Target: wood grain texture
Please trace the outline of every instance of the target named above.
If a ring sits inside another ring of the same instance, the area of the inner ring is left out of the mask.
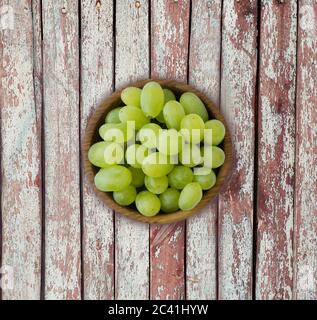
[[[115,82],[117,88],[125,85],[134,80],[149,77],[149,38],[148,26],[149,8],[148,1],[143,0],[137,1],[121,0],[116,2],[116,51]],[[115,218],[115,285],[116,291],[115,295],[116,299],[148,299],[149,285],[149,226],[128,219],[118,214]]]
[[[189,83],[194,85],[205,93],[219,108],[220,92],[220,74],[221,18],[221,0],[211,2],[207,1],[194,0],[192,2],[190,40],[189,73]],[[216,299],[217,291],[217,214],[218,201],[204,209],[202,213],[187,220],[186,249],[186,299]]]
[[[294,181],[295,127],[295,93],[297,6],[294,0],[281,2],[273,1],[264,1],[262,6],[261,19],[260,68],[258,149],[258,180],[257,233],[256,290],[256,299],[292,299],[292,285],[293,271],[292,262],[293,254],[292,243],[293,239]]]
[[[222,41],[222,68],[221,91],[221,111],[228,121],[232,136],[236,157],[234,171],[229,187],[225,193],[219,196],[219,247],[218,251],[219,271],[218,277],[219,285],[219,299],[252,299],[252,266],[253,230],[253,192],[254,170],[254,107],[255,103],[257,52],[256,48],[257,26],[257,1],[251,0],[241,2],[225,0],[223,4]]]
[[[35,67],[33,60],[33,40],[32,1],[11,1],[0,1],[1,19],[7,14],[8,19],[13,18],[14,22],[12,30],[5,23],[1,24],[0,37],[0,54],[1,58],[0,73],[1,80],[0,84],[1,136],[2,143],[1,150],[1,170],[2,184],[1,188],[2,236],[2,260],[3,272],[6,266],[12,268],[14,279],[13,290],[2,290],[3,299],[40,299],[41,263],[41,171],[40,167],[41,151],[41,105],[38,105],[34,90],[35,80],[33,74]],[[13,16],[9,16],[12,12]]]
[[[43,58],[44,98],[44,127],[45,149],[45,249],[45,299],[81,299],[81,247],[80,234],[79,147],[79,70],[78,5],[77,1],[58,1],[48,0],[43,2]]]
[[[298,33],[297,80],[297,106],[296,163],[295,209],[294,250],[294,299],[317,300],[317,206],[316,208],[317,199],[317,88],[317,3],[307,0],[299,2]]]
[[[175,1],[153,0],[151,3],[151,77],[156,78],[164,78],[187,81],[187,68],[189,28],[190,1],[185,0]],[[150,282],[151,286],[150,291],[150,299],[183,299],[185,295],[184,254],[185,238],[185,223],[181,222],[167,226],[150,226],[150,261],[151,269]]]
[[[83,134],[87,124],[87,120],[100,102],[102,98],[110,94],[113,88],[113,74],[114,70],[113,61],[113,1],[108,0],[97,3],[95,1],[85,0],[81,2],[81,132]],[[84,299],[114,299],[114,238],[113,213],[111,209],[106,207],[96,196],[83,174],[83,184],[82,188],[83,196],[83,269]]]

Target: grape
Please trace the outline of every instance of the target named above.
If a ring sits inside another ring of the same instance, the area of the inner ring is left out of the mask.
[[[149,123],[149,119],[145,116],[141,109],[133,106],[125,106],[120,110],[119,115],[120,120],[123,124],[129,121],[134,121],[135,127],[138,130],[142,128],[145,124]]]
[[[132,180],[132,176],[130,171],[126,167],[119,165],[114,165],[107,168],[103,168],[99,170],[95,177],[95,184],[97,188],[102,191],[119,191],[124,189],[128,187]]]
[[[184,117],[181,121],[180,128],[181,126],[181,131],[180,131],[186,141],[195,144],[200,143],[200,142],[203,138],[205,125],[201,117],[196,114],[189,114]]]
[[[104,152],[108,144],[108,143],[103,141],[94,144],[91,146],[88,152],[88,158],[90,162],[94,165],[98,167],[104,168],[110,166],[105,162],[104,153]]]
[[[165,122],[167,126],[167,128],[173,128],[177,130],[179,130],[181,121],[185,115],[185,113],[184,109],[180,103],[176,101],[170,101],[165,104],[165,105],[163,109],[163,114]]]
[[[160,152],[164,154],[171,155],[177,155],[182,149],[182,141],[183,137],[182,136],[179,132],[174,129],[170,129],[166,130],[161,130],[161,132],[158,137],[158,145],[157,147]]]
[[[138,133],[138,138],[141,143],[148,148],[156,148],[157,144],[157,140],[158,136],[161,131],[162,130],[160,126],[154,123],[150,123],[143,126]]]
[[[142,169],[145,174],[151,177],[161,177],[166,175],[173,169],[174,165],[170,163],[169,158],[166,156],[158,152],[156,152],[148,155],[144,160],[142,164]]]
[[[188,184],[187,184],[183,190],[181,191],[178,204],[179,204],[179,208],[182,210],[190,210],[194,208],[200,201],[202,197],[202,189],[199,183],[197,182],[192,182]]]
[[[151,150],[147,148],[142,145],[136,144],[132,144],[134,145],[130,145],[126,150],[126,155],[125,153],[126,160],[128,164],[135,168],[141,168],[144,158],[146,158],[151,152]]]
[[[135,106],[136,107],[140,108],[140,103],[141,89],[136,87],[128,87],[121,91],[121,100],[127,105]]]
[[[163,108],[164,102],[164,93],[161,87],[158,83],[151,81],[153,82],[148,82],[143,88],[141,94],[141,107],[143,111],[146,115],[151,117],[154,118],[159,115],[159,114]]]
[[[205,167],[213,168],[217,168],[224,164],[225,159],[225,155],[224,151],[220,148],[215,146],[211,146],[205,145],[203,149],[202,147],[203,153],[202,151],[203,157],[203,162]]]
[[[193,167],[197,165],[202,163],[203,159],[201,156],[200,148],[196,145],[187,144],[183,144],[182,148],[182,152],[179,155],[179,159],[181,163],[185,166],[189,167]]]
[[[160,194],[164,192],[168,187],[168,180],[167,176],[157,177],[158,178],[153,177],[145,176],[145,185],[147,189],[151,192],[155,194]]]
[[[223,140],[225,136],[225,127],[222,122],[216,119],[214,119],[206,122],[205,123],[205,129],[211,129],[212,131],[212,135],[205,134],[204,141],[206,144],[213,145],[215,146],[220,144]]]
[[[164,105],[168,102],[174,100],[176,100],[176,98],[173,92],[169,89],[163,89],[164,95]],[[163,109],[158,116],[157,115],[156,120],[160,122],[161,123],[165,123],[165,120],[163,114]]]
[[[109,165],[118,164],[123,162],[124,158],[124,151],[122,145],[114,142],[112,143],[108,143],[104,151],[104,156],[105,162]]]
[[[155,216],[160,210],[160,206],[161,206],[159,198],[154,194],[149,191],[141,191],[137,196],[135,201],[138,211],[145,216],[152,217],[150,216]]]
[[[122,107],[119,107],[115,108],[108,112],[107,116],[106,114],[105,122],[108,123],[119,123],[121,122],[119,118],[119,113]]]
[[[137,188],[143,186],[144,184],[145,175],[144,174],[142,170],[142,169],[139,168],[129,167],[129,169],[132,175],[132,180],[131,184]]]
[[[123,143],[128,141],[132,139],[134,134],[134,130],[133,129],[128,127],[126,123],[117,123],[119,124],[111,123],[106,123],[99,128],[99,133],[103,140],[111,142]]]
[[[191,92],[186,92],[181,95],[180,99],[180,103],[181,103],[184,109],[186,114],[196,114],[200,116],[203,120],[205,123],[208,119],[208,113],[204,104],[198,96]]]
[[[136,197],[137,194],[136,189],[133,185],[129,185],[128,187],[120,191],[113,192],[113,197],[116,202],[120,205],[123,206],[127,206],[131,204],[135,201]]]
[[[167,190],[162,193],[159,197],[161,202],[161,208],[163,212],[168,213],[174,212],[178,210],[179,208],[178,204],[180,193],[179,191],[173,188],[168,188]]]
[[[192,182],[194,177],[193,173],[191,169],[187,167],[179,165],[180,166],[175,166],[168,176],[169,185],[173,188],[182,190],[188,183]]]
[[[208,190],[212,188],[215,185],[216,181],[216,176],[213,170],[212,170],[208,168],[205,168],[209,170],[209,173],[206,172],[205,174],[195,174],[194,177],[194,181],[199,183],[203,190]]]

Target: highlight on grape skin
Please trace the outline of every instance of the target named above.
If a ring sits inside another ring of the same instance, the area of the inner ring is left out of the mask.
[[[222,145],[226,132],[225,126],[221,121],[210,117],[204,104],[198,96],[191,92],[176,93],[168,88],[162,88],[160,84],[154,81],[150,81],[142,88],[128,87],[121,91],[121,104],[114,108],[105,115],[105,123],[100,126],[99,133],[101,140],[90,147],[88,154],[89,161],[99,169],[95,177],[95,187],[101,191],[111,193],[114,200],[121,206],[128,206],[137,210],[144,216],[151,217],[159,214],[168,214],[182,210],[193,210],[201,200],[206,192],[214,187],[217,182],[217,173],[225,161],[225,153]]]

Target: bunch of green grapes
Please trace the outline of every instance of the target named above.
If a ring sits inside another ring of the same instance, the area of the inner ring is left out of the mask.
[[[191,92],[185,92],[178,99],[172,91],[161,87],[157,82],[150,81],[143,88],[129,87],[121,92],[122,106],[115,108],[108,113],[105,119],[105,123],[99,128],[99,133],[102,140],[91,146],[88,155],[89,161],[95,166],[100,168],[95,177],[95,184],[98,189],[104,192],[112,192],[114,200],[121,206],[134,206],[144,216],[154,216],[160,212],[171,213],[180,210],[191,210],[199,203],[203,196],[203,192],[210,189],[216,184],[218,168],[222,166],[225,160],[225,153],[220,146],[225,136],[225,126],[218,119],[210,119],[204,104],[198,96]]]

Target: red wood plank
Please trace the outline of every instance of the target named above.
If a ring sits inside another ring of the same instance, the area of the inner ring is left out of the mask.
[[[254,112],[256,84],[257,54],[257,1],[253,0],[243,1],[228,1],[223,2],[222,68],[221,91],[221,109],[230,127],[236,156],[234,164],[234,169],[229,188],[219,196],[219,258],[219,299],[252,299],[252,264],[253,230],[254,143],[255,111]]]
[[[148,26],[149,8],[148,1],[139,1],[121,0],[116,2],[116,52],[115,81],[117,89],[135,80],[149,77],[149,37]],[[149,285],[149,229],[148,225],[135,222],[117,214],[115,218],[115,223],[116,227],[115,232],[115,286],[116,290],[115,295],[116,299],[148,299]]]
[[[317,209],[316,205],[317,201],[317,116],[317,67],[316,63],[317,59],[317,3],[307,0],[299,1],[298,34],[297,85],[297,105],[296,164],[295,210],[294,249],[294,299],[317,300]]]
[[[57,1],[49,0],[43,2],[43,74],[44,82],[44,128],[45,150],[45,250],[45,298],[50,299],[81,299],[81,257],[80,234],[79,147],[79,54],[78,21],[78,2],[74,0],[65,2],[61,0]]]
[[[292,244],[293,238],[294,165],[295,143],[295,93],[297,6],[295,0],[288,1],[268,1],[262,6],[261,19],[260,72],[259,105],[258,156],[258,180],[257,235],[256,286],[256,299],[291,299],[293,274],[292,262],[293,254]]]
[[[215,104],[219,106],[220,94],[220,70],[221,30],[221,0],[213,1],[206,1],[192,0],[190,49],[189,66],[189,83],[194,85],[212,99]],[[217,214],[218,202],[215,202],[198,215],[187,220],[186,249],[186,299],[216,299],[217,287]]]
[[[81,123],[81,130],[83,135],[89,117],[93,112],[103,98],[111,93],[113,88],[113,74],[114,70],[113,61],[113,1],[107,0],[100,2],[85,0],[81,2]],[[113,299],[114,295],[114,241],[113,214],[112,210],[106,207],[96,196],[85,177],[83,175],[83,255],[84,299]]]
[[[186,0],[172,1],[156,0],[151,2],[151,77],[155,77],[171,79],[177,79],[186,82],[187,78],[187,62],[188,50],[190,1]],[[184,254],[185,228],[185,223],[181,222],[176,224],[161,226],[150,226],[150,263],[151,267],[150,284],[150,299],[183,299],[185,295]]]
[[[37,63],[38,46],[33,47],[33,35],[36,39],[38,32],[38,11],[34,12],[34,32],[33,34],[32,7],[32,1],[14,1],[0,1],[0,6],[1,10],[0,51],[0,74],[1,80],[0,84],[1,154],[1,183],[2,241],[2,271],[13,272],[14,280],[14,286],[11,290],[3,288],[2,295],[3,299],[40,299],[41,263],[41,170],[40,166],[41,156],[41,104],[34,90],[39,80],[33,77],[38,75],[38,64],[34,65],[33,50],[36,51],[35,63]]]

